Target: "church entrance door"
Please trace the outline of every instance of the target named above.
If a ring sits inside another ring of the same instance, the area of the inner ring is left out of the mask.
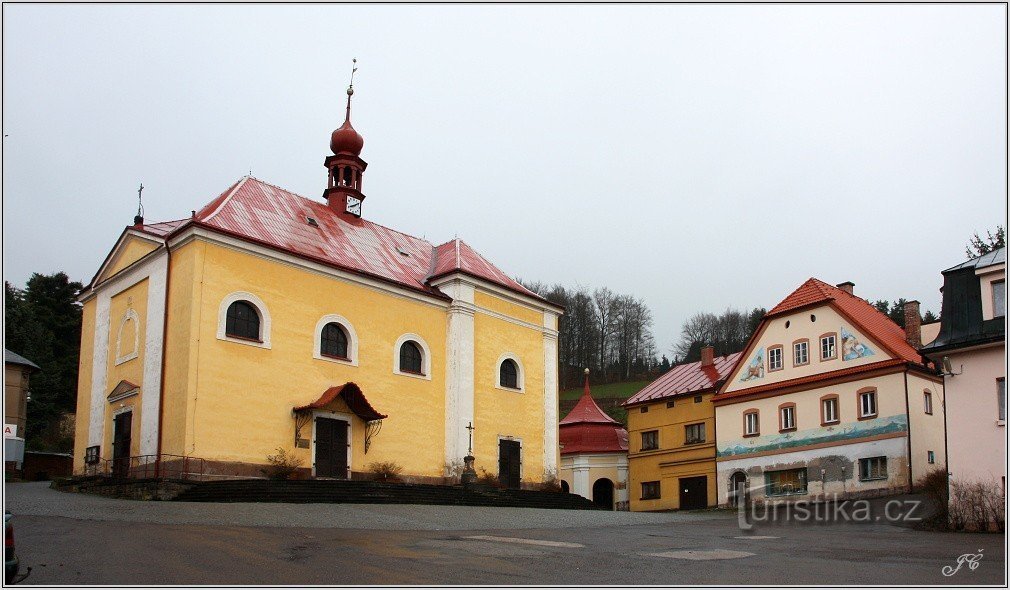
[[[315,455],[314,460],[315,476],[346,479],[348,475],[349,423],[343,420],[319,417],[315,421]]]
[[[128,477],[130,464],[130,454],[132,423],[132,412],[128,411],[115,416],[114,421],[113,446],[113,455],[112,476],[115,478],[123,478]]]
[[[499,482],[509,488],[520,488],[521,445],[519,441],[507,440],[499,440]]]

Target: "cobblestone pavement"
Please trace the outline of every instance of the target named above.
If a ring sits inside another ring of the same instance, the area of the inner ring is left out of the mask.
[[[6,508],[19,516],[55,516],[81,520],[118,521],[166,524],[336,528],[380,530],[464,530],[554,528],[656,524],[717,519],[733,519],[732,515],[724,511],[707,511],[692,513],[645,513],[452,506],[406,505],[244,503],[147,502],[106,498],[92,495],[62,492],[50,489],[48,482],[6,484]]]

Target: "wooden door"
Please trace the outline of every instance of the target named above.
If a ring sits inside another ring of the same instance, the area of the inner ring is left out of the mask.
[[[520,488],[521,449],[519,441],[505,440],[499,440],[499,482],[509,488]]]
[[[707,476],[701,476],[699,477],[679,478],[680,500],[679,508],[683,510],[702,509],[707,507]]]
[[[346,421],[328,418],[316,418],[315,425],[315,476],[320,477],[328,477],[344,479],[348,478],[348,457],[349,439],[348,435],[349,425]]]
[[[125,412],[118,415],[114,418],[113,449],[113,466],[112,475],[116,478],[124,478],[129,476],[132,421],[132,412]]]

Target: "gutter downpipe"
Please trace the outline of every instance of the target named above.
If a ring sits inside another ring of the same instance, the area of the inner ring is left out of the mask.
[[[166,250],[166,272],[163,325],[161,370],[159,392],[158,426],[155,471],[155,479],[160,478],[161,472],[162,438],[165,392],[167,348],[166,344],[169,325],[169,298],[171,275],[170,265],[171,259],[171,249],[166,236],[165,246]]]

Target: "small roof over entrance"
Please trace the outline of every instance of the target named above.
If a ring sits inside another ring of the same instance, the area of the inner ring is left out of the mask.
[[[324,392],[317,400],[309,404],[292,408],[296,414],[318,409],[324,409],[339,397],[340,397],[352,412],[366,422],[385,419],[389,416],[380,413],[372,407],[359,387],[354,382],[349,382],[343,385],[331,387]]]

